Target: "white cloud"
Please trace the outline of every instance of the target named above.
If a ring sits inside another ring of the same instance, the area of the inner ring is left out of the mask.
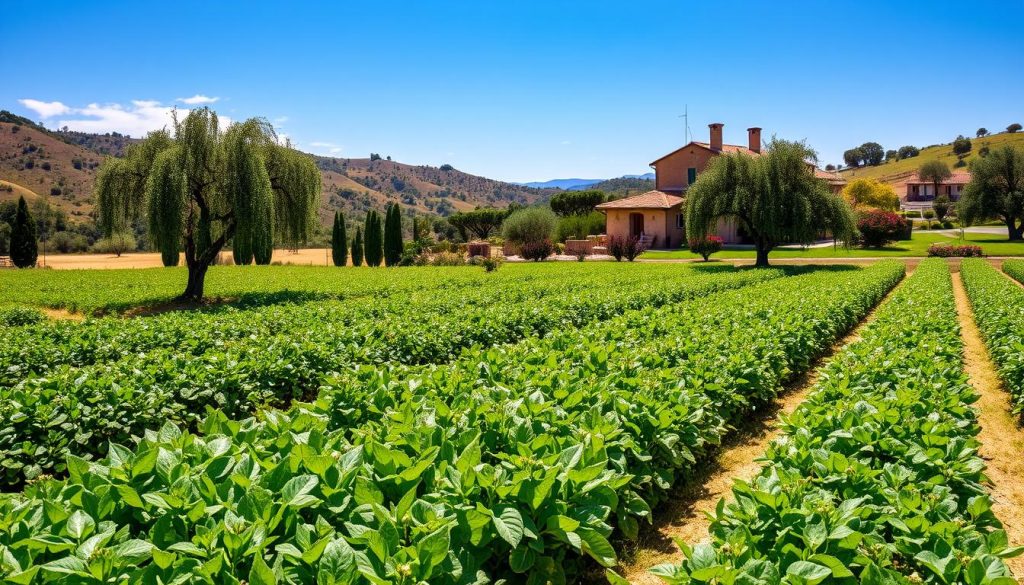
[[[283,124],[289,121],[289,117],[287,116],[279,116],[281,117],[274,118],[273,121],[276,124]]]
[[[220,100],[220,97],[212,97],[201,94],[197,94],[187,98],[178,98],[178,101],[190,105],[207,105],[215,103]]]
[[[27,108],[34,111],[43,118],[47,118],[68,113],[71,109],[60,101],[46,102],[33,99],[20,99],[17,101]]]
[[[115,103],[109,104],[92,103],[82,108],[69,108],[65,113],[75,116],[58,120],[56,127],[68,126],[69,130],[96,133],[116,132],[136,137],[143,137],[150,131],[173,127],[172,113],[173,108],[152,100],[133,100],[129,106]],[[188,114],[190,110],[179,110],[179,120]],[[221,122],[225,127],[229,121],[222,119]]]
[[[331,142],[316,141],[309,143],[309,146],[322,153],[325,153],[333,155],[340,154],[343,150],[341,146]]]
[[[568,140],[564,140],[559,144],[564,145],[570,145],[571,143],[572,142]]]

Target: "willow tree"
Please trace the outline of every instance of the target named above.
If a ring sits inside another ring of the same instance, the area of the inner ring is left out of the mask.
[[[142,215],[148,219],[150,238],[167,262],[183,250],[189,278],[180,300],[201,300],[206,272],[226,243],[231,240],[243,264],[253,257],[259,263],[269,263],[274,242],[297,245],[311,233],[320,194],[320,174],[312,158],[279,143],[268,121],[256,118],[233,124],[222,132],[216,114],[207,108],[193,110],[181,122],[175,117],[173,135],[165,130],[150,133],[144,141],[131,147],[123,159],[108,159],[100,170],[96,190],[101,229],[108,234],[117,232]]]
[[[735,221],[753,241],[756,251],[756,267],[767,267],[769,251],[782,244],[811,244],[824,233],[831,233],[838,241],[849,242],[857,235],[852,212],[842,198],[832,192],[827,182],[815,177],[813,166],[806,161],[815,155],[805,144],[773,139],[761,156],[752,156],[741,153],[723,154],[712,159],[708,166],[686,193],[688,239],[702,240],[713,232],[721,219]]]

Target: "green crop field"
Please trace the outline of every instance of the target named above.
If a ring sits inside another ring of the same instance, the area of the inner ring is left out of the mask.
[[[0,274],[9,303],[0,314],[0,577],[10,583],[284,583],[435,584],[624,582],[618,571],[624,552],[664,514],[681,484],[699,476],[734,435],[803,377],[820,369],[816,391],[783,425],[784,436],[764,453],[766,466],[753,482],[736,484],[737,503],[717,508],[709,543],[684,545],[685,559],[653,570],[672,583],[914,582],[1004,585],[1010,574],[1002,559],[1016,552],[992,511],[977,446],[973,393],[966,381],[948,268],[942,260],[925,260],[909,278],[903,263],[889,260],[862,267],[827,265],[745,270],[722,264],[551,263],[504,266],[493,274],[476,267],[379,269],[272,267],[214,267],[208,287],[217,302],[188,310],[168,304],[180,286],[181,271],[13,271]],[[1024,290],[984,261],[963,261],[963,278],[986,339],[1001,339],[1020,331]],[[1021,341],[992,344],[993,359],[1020,405]],[[817,361],[877,309],[857,340],[824,367]],[[76,310],[83,320],[53,319],[43,309]],[[985,312],[991,296],[1007,300],[1005,312]],[[1024,262],[1009,262],[1006,274],[1024,273]]]

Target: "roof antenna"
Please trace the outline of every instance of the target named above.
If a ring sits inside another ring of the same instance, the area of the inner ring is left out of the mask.
[[[685,141],[684,144],[689,144],[690,140],[690,129],[688,123],[688,104],[684,106],[684,114],[677,117],[684,119],[684,137]]]

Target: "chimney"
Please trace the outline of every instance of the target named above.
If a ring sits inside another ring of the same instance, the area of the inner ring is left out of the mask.
[[[748,128],[748,148],[755,153],[760,153],[761,149],[761,128],[757,127]]]
[[[710,133],[710,148],[713,150],[722,150],[723,142],[722,135],[723,123],[709,123]]]

